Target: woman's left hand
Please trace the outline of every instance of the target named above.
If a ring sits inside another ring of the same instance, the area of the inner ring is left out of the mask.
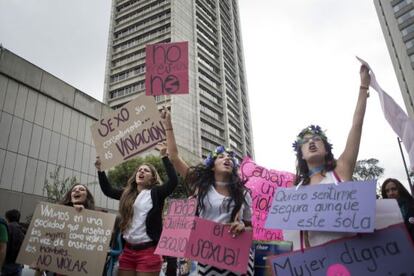
[[[161,142],[157,144],[156,149],[160,151],[160,154],[161,158],[167,156],[168,156],[167,149],[167,147],[166,142]]]
[[[229,232],[233,234],[233,237],[235,237],[240,234],[244,231],[245,231],[245,224],[241,221],[236,221],[230,224],[230,228]]]
[[[76,211],[81,212],[84,208],[84,206],[80,204],[74,204],[73,207],[74,207]]]

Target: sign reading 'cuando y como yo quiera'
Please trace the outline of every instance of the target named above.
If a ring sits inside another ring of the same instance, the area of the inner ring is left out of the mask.
[[[92,136],[96,147],[96,151],[102,162],[102,169],[107,169],[119,164],[127,160],[135,157],[139,154],[156,146],[161,141],[165,139],[165,129],[163,125],[153,97],[148,97],[144,95],[140,95],[130,102],[122,107],[112,112],[91,126]]]

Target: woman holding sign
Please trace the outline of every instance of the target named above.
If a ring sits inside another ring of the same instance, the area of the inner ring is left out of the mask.
[[[210,153],[203,163],[196,166],[190,167],[179,157],[174,135],[170,114],[165,107],[162,113],[162,117],[166,132],[168,152],[171,160],[175,168],[184,178],[191,195],[197,196],[198,202],[198,214],[202,218],[216,222],[230,224],[230,234],[235,237],[245,230],[246,226],[251,226],[251,197],[237,171],[239,164],[237,159],[232,151],[221,146],[217,147],[214,151]],[[214,272],[214,275],[227,275],[231,272],[206,265],[198,264],[198,275],[203,275]],[[253,275],[252,267],[249,266],[248,275]]]
[[[162,212],[166,197],[172,194],[178,183],[178,179],[175,170],[168,158],[165,146],[159,145],[160,152],[168,177],[168,181],[161,186],[161,180],[155,168],[150,164],[143,164],[138,167],[128,181],[127,186],[123,189],[116,189],[111,186],[106,176],[105,172],[101,171],[99,158],[95,164],[98,170],[99,183],[104,194],[111,198],[120,200],[119,211],[121,216],[120,229],[126,242],[125,246],[119,260],[119,276],[142,276],[159,275],[162,263],[162,257],[154,254],[162,229]]]
[[[83,209],[94,210],[95,208],[95,203],[94,198],[89,189],[84,184],[76,183],[66,192],[59,204],[74,207],[80,213]],[[36,269],[35,276],[48,275],[53,275],[57,276],[60,274],[50,272],[42,271],[33,267],[31,268]]]
[[[332,153],[332,144],[329,143],[325,133],[319,126],[311,125],[302,130],[298,135],[295,142],[293,143],[293,147],[296,152],[297,161],[295,185],[299,188],[304,185],[327,184],[337,183],[343,181],[351,181],[358,154],[362,131],[363,121],[366,108],[366,102],[369,95],[368,90],[370,83],[370,77],[368,68],[362,64],[360,71],[360,85],[358,98],[356,108],[354,112],[352,126],[349,133],[344,151],[336,161]],[[342,237],[344,233],[318,232],[313,232],[305,231],[301,233],[299,240],[292,237],[292,231],[285,231],[285,238],[288,240],[293,240],[295,249],[299,248],[299,243],[302,250],[304,245],[309,247],[322,244],[333,239]]]

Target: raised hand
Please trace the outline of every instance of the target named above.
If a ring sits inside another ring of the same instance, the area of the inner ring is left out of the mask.
[[[98,156],[96,156],[96,160],[94,164],[98,172],[99,171],[100,173],[101,169],[101,164],[100,157]]]

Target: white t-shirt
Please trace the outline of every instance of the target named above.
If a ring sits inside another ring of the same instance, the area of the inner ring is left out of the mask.
[[[218,192],[212,184],[203,201],[204,205],[204,209],[200,211],[199,217],[219,223],[231,223],[231,213],[235,205],[234,201],[231,202],[229,210],[227,209],[228,203],[231,198],[223,195]],[[242,204],[240,211],[240,217],[242,220],[251,221],[251,217],[252,213],[251,210],[252,200],[250,194],[246,192],[245,197],[246,203]]]
[[[133,244],[151,241],[151,238],[147,234],[146,229],[146,225],[145,221],[148,213],[153,206],[151,195],[151,190],[145,189],[140,192],[135,200],[133,207],[134,208],[133,213],[133,217],[132,222],[130,226],[123,235],[124,239],[129,243]]]

